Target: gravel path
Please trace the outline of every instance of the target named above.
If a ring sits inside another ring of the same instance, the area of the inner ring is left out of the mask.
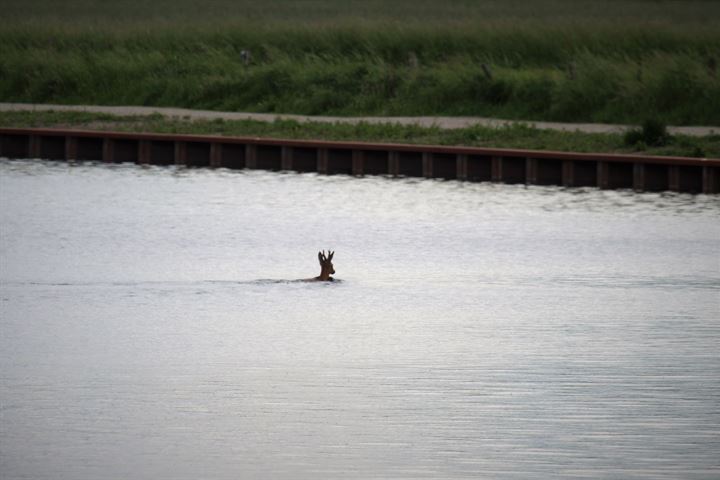
[[[362,122],[376,124],[391,123],[405,125],[436,126],[445,129],[454,129],[478,125],[495,127],[521,123],[541,129],[565,131],[577,131],[589,133],[613,133],[622,132],[632,127],[627,125],[596,124],[584,123],[565,123],[530,121],[523,122],[477,117],[353,117],[307,116],[302,115],[224,112],[175,108],[129,106],[96,106],[0,103],[0,111],[77,111],[112,114],[122,116],[159,114],[169,117],[210,120],[215,119],[273,121],[277,119],[295,120],[301,122],[342,123],[356,124]],[[667,130],[672,134],[681,134],[691,136],[703,136],[720,133],[720,127],[693,126],[671,127]]]

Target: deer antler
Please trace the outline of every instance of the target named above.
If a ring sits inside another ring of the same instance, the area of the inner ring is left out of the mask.
[[[334,253],[333,251],[328,250],[328,254],[325,253],[325,250],[321,250],[323,251],[318,252],[318,257],[321,264],[323,264],[332,261],[332,260]]]

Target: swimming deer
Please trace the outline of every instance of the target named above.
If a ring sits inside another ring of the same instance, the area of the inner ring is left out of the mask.
[[[305,280],[308,281],[335,281],[330,275],[335,274],[335,272],[332,262],[332,260],[335,252],[329,251],[326,257],[324,249],[322,252],[318,252],[318,257],[321,268],[321,272],[319,276]]]

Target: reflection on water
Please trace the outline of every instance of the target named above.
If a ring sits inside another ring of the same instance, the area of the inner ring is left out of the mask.
[[[432,181],[97,165],[1,161],[0,170],[0,470],[7,479],[194,478],[558,478],[714,478],[720,473],[720,353],[720,201],[717,196],[658,194]],[[317,250],[334,249],[337,283],[297,282],[318,274]]]

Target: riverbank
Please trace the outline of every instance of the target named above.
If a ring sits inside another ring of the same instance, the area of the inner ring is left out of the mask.
[[[588,123],[572,123],[510,120],[478,117],[447,117],[439,116],[391,117],[373,117],[369,116],[357,117],[317,116],[286,114],[275,114],[244,112],[227,112],[166,107],[125,106],[71,105],[0,103],[0,112],[36,112],[47,111],[97,113],[119,116],[147,116],[156,114],[169,118],[181,118],[187,120],[249,120],[267,122],[273,122],[277,120],[288,120],[300,123],[332,123],[356,125],[361,123],[374,124],[393,124],[406,126],[435,127],[442,129],[459,129],[473,127],[511,127],[519,123],[532,128],[568,132],[597,133],[624,133],[637,126],[627,125]],[[670,126],[666,128],[670,134],[698,137],[720,134],[720,127],[694,126]]]
[[[465,146],[596,153],[638,153],[674,156],[720,158],[720,134],[693,136],[670,130],[671,135],[660,145],[651,145],[641,140],[629,144],[624,126],[606,126],[610,131],[600,132],[570,131],[566,129],[544,129],[522,123],[476,123],[462,128],[449,128],[459,119],[448,119],[449,125],[436,121],[429,125],[414,123],[391,122],[386,119],[345,119],[341,122],[326,118],[316,119],[300,117],[272,119],[272,116],[254,116],[247,114],[177,110],[158,110],[151,114],[120,115],[107,113],[102,111],[147,113],[146,109],[134,107],[128,110],[106,107],[63,107],[39,106],[34,110],[28,105],[23,109],[5,110],[0,107],[0,126],[9,127],[69,128],[107,131],[225,135],[293,139],[355,141]],[[714,131],[709,128],[691,131],[695,134]],[[573,126],[557,125],[564,128]]]

